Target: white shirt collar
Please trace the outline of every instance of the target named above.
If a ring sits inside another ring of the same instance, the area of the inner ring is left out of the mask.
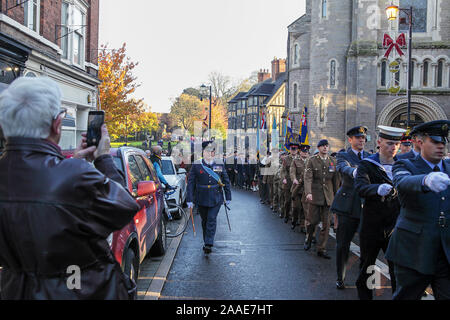
[[[352,148],[352,150],[356,155],[357,157],[359,152],[360,154],[361,152],[361,156],[363,159],[363,151],[357,151]]]

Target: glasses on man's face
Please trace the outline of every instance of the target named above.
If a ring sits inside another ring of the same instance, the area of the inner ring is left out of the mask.
[[[62,120],[63,119],[66,117],[67,113],[67,109],[65,108],[61,108],[59,112],[54,116],[53,120],[56,120],[60,115]]]

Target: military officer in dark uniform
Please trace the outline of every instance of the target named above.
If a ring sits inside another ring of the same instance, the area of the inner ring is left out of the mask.
[[[339,290],[346,288],[344,284],[347,260],[348,260],[350,244],[358,228],[360,220],[362,202],[360,197],[354,186],[354,180],[356,176],[358,166],[361,160],[370,156],[370,154],[364,151],[366,140],[367,128],[363,126],[357,126],[347,131],[348,141],[351,147],[346,150],[337,154],[337,170],[343,178],[343,182],[335,196],[330,210],[335,213],[336,243],[336,259],[337,277],[336,286]]]
[[[204,245],[203,249],[206,254],[210,253],[213,246],[216,229],[217,217],[219,211],[224,202],[228,205],[231,200],[231,195],[230,182],[224,164],[219,164],[214,161],[215,151],[215,143],[211,141],[202,142],[203,158],[194,163],[189,173],[187,189],[187,203],[189,208],[192,208],[194,203],[198,206],[198,210],[202,220],[202,225]],[[223,194],[225,191],[225,200]]]
[[[420,153],[421,152],[420,147],[420,146],[417,142],[416,136],[415,132],[412,131],[408,137],[412,138],[411,139],[410,141],[412,145],[412,147],[410,151],[405,153],[399,154],[398,153],[397,157],[399,160],[404,159],[413,159],[417,157]]]
[[[375,270],[371,270],[375,264],[380,249],[386,252],[391,233],[394,227],[400,208],[396,190],[393,186],[392,167],[395,161],[397,160],[395,156],[399,148],[401,138],[405,130],[398,128],[383,126],[377,126],[380,131],[377,141],[379,148],[379,152],[364,159],[360,162],[357,171],[355,181],[355,187],[361,197],[364,198],[364,206],[362,211],[360,232],[359,236],[361,253],[360,260],[360,272],[356,284],[358,296],[361,300],[370,300],[373,298],[372,289],[367,282],[371,274]],[[392,262],[388,260],[389,270],[391,281],[392,290],[395,291],[396,284]]]
[[[393,298],[398,300],[409,299],[420,299],[427,286],[431,284],[435,299],[450,299],[450,168],[450,160],[443,160],[445,156],[445,147],[449,140],[448,136],[449,132],[450,120],[438,120],[416,126],[413,131],[417,136],[417,142],[422,152],[417,158],[400,160],[395,163],[393,170],[395,187],[398,191],[401,204],[401,210],[387,250],[386,257],[394,263],[394,271],[397,281],[397,289],[394,294]]]

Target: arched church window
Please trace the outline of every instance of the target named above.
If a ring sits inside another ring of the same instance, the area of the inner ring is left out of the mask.
[[[437,82],[436,80],[437,87],[441,87],[443,86],[443,82],[444,64],[444,60],[440,59],[442,60],[439,60],[437,68]]]
[[[423,84],[422,82],[423,87],[427,87],[428,86],[429,68],[430,64],[428,60],[425,60],[423,64]]]
[[[330,65],[330,87],[335,87],[336,83],[336,78],[335,80],[336,74],[336,62],[335,60],[331,60]]]
[[[386,86],[386,73],[387,63],[384,59],[384,61],[382,61],[381,66],[381,86],[384,87]]]
[[[324,122],[325,118],[324,101],[324,97],[322,97],[320,98],[319,107],[319,120],[320,122]]]
[[[399,0],[399,8],[406,8],[413,7],[413,32],[427,32],[427,18],[428,0]],[[399,23],[399,31],[409,31],[409,26],[408,24],[409,20],[407,14],[401,11],[399,14],[400,20],[402,18],[406,18],[406,23]]]
[[[293,95],[293,105],[295,110],[297,107],[297,103],[298,89],[298,85],[296,84],[294,84]]]

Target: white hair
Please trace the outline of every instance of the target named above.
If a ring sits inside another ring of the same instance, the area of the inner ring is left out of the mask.
[[[54,117],[57,116],[61,106],[61,98],[62,94],[59,85],[54,81],[47,77],[32,78],[24,77],[20,77],[12,82],[9,87],[0,94],[0,126],[2,127],[5,137],[15,137],[38,138],[44,139],[49,136],[52,122]]]

